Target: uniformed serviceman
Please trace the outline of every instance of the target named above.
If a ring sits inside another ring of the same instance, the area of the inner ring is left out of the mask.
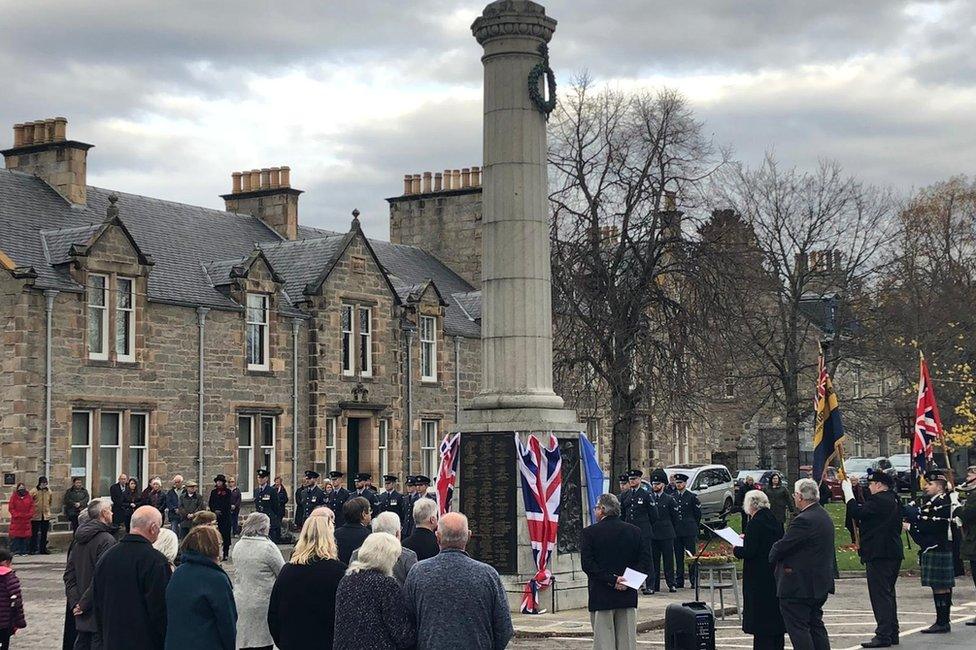
[[[349,497],[349,492],[342,484],[344,473],[340,471],[330,471],[328,483],[333,487],[332,491],[326,493],[326,501],[325,505],[335,513],[337,517],[341,517],[341,511],[342,507]]]
[[[377,513],[391,512],[397,515],[401,523],[401,530],[402,532],[404,522],[405,496],[396,489],[396,484],[399,478],[395,475],[387,474],[383,476],[384,482],[384,492],[379,495],[377,499]]]
[[[296,529],[300,534],[304,521],[304,504],[305,492],[307,491],[310,480],[307,476],[308,472],[302,479],[301,485],[297,489],[295,493],[295,504],[293,520]]]
[[[623,516],[625,521],[636,526],[641,529],[643,543],[650,546],[653,534],[654,523],[658,517],[658,513],[653,507],[650,495],[641,483],[642,471],[637,469],[632,469],[627,472],[629,488],[626,494],[627,506]],[[649,587],[652,578],[649,576],[642,591],[646,595],[652,593]]]
[[[378,513],[377,509],[378,501],[376,494],[373,490],[369,489],[369,483],[371,480],[371,474],[364,472],[356,473],[354,482],[355,488],[355,492],[350,496],[355,497],[360,496],[367,499],[370,504],[372,517],[375,518]]]
[[[671,495],[675,502],[676,516],[674,550],[676,587],[684,588],[684,581],[685,551],[690,552],[693,556],[697,551],[697,542],[701,517],[701,506],[699,498],[692,492],[686,489],[688,475],[681,473],[676,473],[671,477],[674,481],[674,491]],[[693,569],[689,568],[689,585],[694,586],[697,576],[692,573]]]
[[[276,543],[280,543],[280,526],[282,515],[279,511],[279,502],[276,492],[269,482],[270,474],[266,468],[262,467],[257,472],[258,485],[254,489],[254,502],[255,510],[268,516],[270,520],[269,538]]]
[[[304,474],[309,482],[304,493],[303,506],[303,523],[317,507],[325,505],[325,495],[321,488],[318,486],[317,481],[320,475],[311,469]]]
[[[416,485],[416,494],[415,501],[424,498],[428,498],[437,502],[438,500],[436,492],[429,491],[431,483],[431,479],[424,475],[418,475],[415,477]]]
[[[402,532],[401,536],[404,540],[411,535],[414,529],[413,506],[416,501],[416,477],[412,475],[407,475],[405,481],[404,505],[403,507],[404,511]]]
[[[660,591],[661,565],[663,560],[665,582],[670,592],[675,592],[674,547],[676,516],[676,506],[673,497],[665,492],[665,487],[668,482],[667,474],[661,468],[654,470],[651,477],[652,491],[650,497],[652,503],[657,512],[657,517],[653,530],[651,548],[654,571],[652,586],[652,592]]]
[[[625,473],[618,476],[618,479],[620,494],[621,499],[625,493],[629,490],[629,479],[626,473]]]

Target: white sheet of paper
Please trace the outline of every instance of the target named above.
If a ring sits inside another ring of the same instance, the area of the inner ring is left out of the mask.
[[[736,533],[730,526],[725,528],[717,529],[711,529],[716,535],[730,544],[734,547],[743,547],[743,542],[738,533]]]
[[[647,575],[630,568],[626,568],[623,576],[625,585],[636,590],[639,589],[646,579]]]

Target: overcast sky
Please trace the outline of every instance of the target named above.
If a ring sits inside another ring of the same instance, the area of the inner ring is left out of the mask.
[[[481,164],[481,51],[469,29],[485,3],[439,0],[176,1],[66,2],[0,0],[0,64],[5,72],[0,110],[0,145],[10,146],[12,123],[61,115],[69,119],[68,136],[97,146],[89,154],[89,184],[207,206],[222,207],[218,194],[229,192],[231,171],[288,164],[292,169],[292,185],[306,191],[300,201],[300,219],[306,224],[346,230],[352,208],[358,207],[369,235],[387,238],[388,209],[383,199],[402,192],[402,174]],[[976,143],[976,1],[904,2],[893,0],[612,0],[549,0],[546,11],[559,22],[551,47],[551,61],[561,83],[585,68],[596,80],[624,87],[669,85],[683,90],[717,142],[731,146],[739,159],[752,164],[772,149],[783,163],[807,168],[822,157],[833,158],[864,179],[906,191],[955,174],[973,172]]]

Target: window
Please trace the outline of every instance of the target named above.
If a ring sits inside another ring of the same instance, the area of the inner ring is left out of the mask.
[[[673,453],[674,463],[686,463],[690,462],[690,456],[689,425],[688,421],[676,420],[673,424],[673,434],[674,448]]]
[[[246,336],[247,350],[247,366],[249,370],[269,370],[268,359],[269,355],[268,316],[268,296],[259,294],[247,294],[246,324],[247,328]]]
[[[428,316],[420,316],[420,340],[421,348],[420,352],[421,376],[422,381],[430,381],[432,382],[437,380],[437,361],[436,356],[437,352],[436,341],[436,318]]]
[[[863,446],[863,442],[859,439],[855,439],[854,444],[854,457],[862,457],[864,452]]]
[[[76,411],[72,413],[71,436],[71,461],[70,474],[71,478],[82,478],[83,484],[90,492],[92,488],[91,481],[91,464],[92,460],[91,441],[92,415],[91,411]]]
[[[435,420],[422,420],[421,425],[421,450],[423,473],[429,477],[434,477],[439,469],[438,448],[438,428],[439,422]]]
[[[362,376],[368,377],[372,376],[371,350],[371,308],[359,306],[358,310],[359,318],[359,369]]]
[[[140,481],[140,485],[147,485],[149,477],[147,476],[148,466],[147,426],[148,416],[144,413],[131,413],[130,418],[128,463],[127,472],[130,477],[135,477]]]
[[[858,365],[854,369],[853,398],[860,398],[861,396],[862,385],[861,381],[861,369]]]
[[[342,339],[341,343],[342,349],[342,374],[346,376],[350,376],[354,375],[353,360],[353,308],[349,305],[341,305],[341,325]]]
[[[381,476],[389,473],[389,420],[385,419],[379,420],[378,437],[379,466]]]
[[[100,416],[99,449],[98,453],[99,471],[97,491],[98,496],[108,496],[111,485],[116,482],[117,478],[121,472],[121,433],[120,429],[121,421],[121,414],[117,412],[101,412]]]
[[[88,278],[88,353],[90,359],[101,360],[108,360],[108,325],[107,302],[107,276],[91,274]]]
[[[117,360],[130,362],[134,360],[134,339],[135,281],[130,278],[117,277],[116,282],[116,289],[115,351]]]
[[[264,467],[273,477],[274,473],[275,447],[275,420],[274,416],[252,415],[240,415],[238,419],[238,463],[237,476],[238,486],[242,493],[242,498],[253,498],[253,478],[259,468]]]
[[[325,469],[330,472],[336,470],[336,433],[337,421],[335,417],[326,419],[325,440]]]
[[[736,380],[733,367],[729,367],[726,372],[726,375],[724,381],[724,396],[727,398],[735,398],[735,388]]]

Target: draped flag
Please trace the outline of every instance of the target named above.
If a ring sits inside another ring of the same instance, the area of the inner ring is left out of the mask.
[[[833,389],[831,379],[825,365],[825,360],[823,354],[819,358],[819,371],[816,395],[814,403],[815,423],[813,442],[813,471],[812,476],[814,480],[821,482],[825,468],[835,456],[843,457],[843,447],[844,433],[838,399]],[[843,465],[837,474],[843,479]]]
[[[529,536],[534,560],[537,567],[537,574],[526,584],[521,605],[522,614],[539,614],[538,591],[551,586],[552,576],[548,566],[556,543],[561,491],[561,454],[556,436],[550,433],[548,447],[543,448],[536,436],[529,436],[528,446],[523,445],[516,432],[515,441]]]
[[[460,433],[446,435],[440,446],[440,466],[436,482],[436,489],[440,515],[444,514],[449,511],[459,463],[459,453]]]
[[[599,497],[602,493],[605,476],[599,464],[594,446],[582,431],[579,435],[582,460],[587,482],[587,492],[590,515],[590,522],[596,522],[595,509]]]
[[[912,458],[920,476],[924,475],[928,465],[932,460],[933,449],[932,444],[937,438],[941,439],[944,435],[935,396],[924,355],[920,355],[920,375],[916,410],[915,433],[912,446]]]

